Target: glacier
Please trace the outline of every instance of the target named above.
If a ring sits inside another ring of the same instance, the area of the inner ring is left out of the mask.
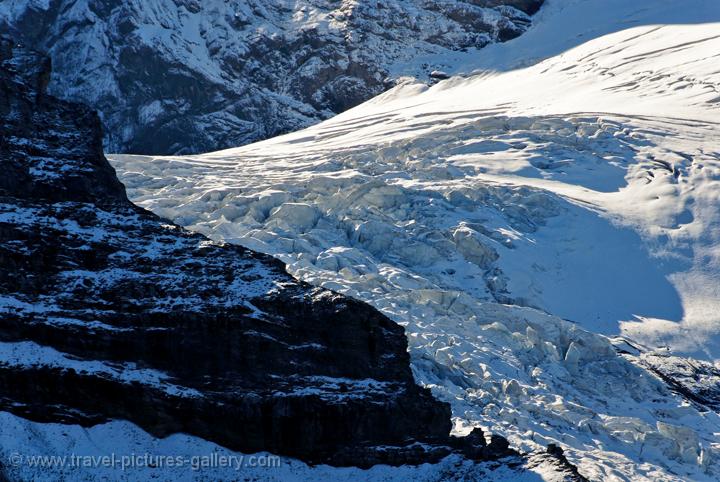
[[[558,444],[590,480],[716,480],[720,475],[720,419],[717,412],[676,393],[642,361],[648,357],[681,356],[702,359],[720,368],[720,253],[719,249],[720,104],[720,3],[708,0],[675,1],[552,0],[536,15],[534,25],[521,37],[457,59],[451,78],[430,86],[411,80],[357,107],[309,129],[235,149],[184,157],[110,156],[132,199],[143,207],[208,236],[279,256],[297,278],[368,301],[407,329],[415,378],[452,405],[456,432],[479,426],[504,435],[521,450],[535,450],[549,443]]]
[[[457,433],[478,425],[508,436],[523,451],[558,443],[589,478],[616,480],[717,480],[718,448],[717,399],[702,397],[718,383],[717,288],[717,177],[718,31],[716,2],[636,1],[550,1],[525,39],[465,55],[458,52],[452,78],[433,87],[411,81],[357,109],[313,129],[239,149],[193,157],[114,156],[133,197],[159,213],[218,239],[248,246],[280,256],[296,276],[370,302],[408,329],[416,379],[453,405]],[[129,423],[117,422],[91,428],[26,422],[3,412],[0,433],[3,451],[81,450],[227,452],[209,443],[183,435],[157,441]],[[326,480],[484,478],[533,480],[531,475],[447,461],[431,467],[360,470],[309,467],[294,461],[275,477]],[[3,358],[19,365],[65,366],[181,389],[167,384],[161,373],[132,367],[82,363],[25,342],[0,344]],[[34,214],[20,211],[0,216],[0,220],[31,219]],[[53,480],[58,475],[30,471],[24,478]],[[1,303],[18,310],[29,308],[10,296]],[[40,164],[34,175],[52,174],[51,164]],[[68,324],[77,320],[53,317],[48,324]],[[157,112],[152,103],[141,115],[151,117]],[[125,476],[130,479],[149,475],[141,471]],[[675,378],[688,367],[687,380]]]

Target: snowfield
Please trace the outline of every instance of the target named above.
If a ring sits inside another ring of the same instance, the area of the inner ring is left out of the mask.
[[[642,0],[550,0],[526,35],[505,44],[490,46],[475,58],[458,56],[456,75],[431,87],[410,81],[352,110],[303,131],[236,149],[189,157],[110,156],[132,199],[138,204],[212,238],[236,243],[280,257],[296,277],[367,301],[407,328],[415,377],[452,405],[457,431],[466,433],[475,424],[506,435],[518,449],[535,450],[551,442],[560,444],[585,476],[593,480],[717,480],[720,476],[720,418],[715,411],[682,398],[643,366],[642,356],[671,354],[705,359],[720,367],[720,8],[717,0]]]

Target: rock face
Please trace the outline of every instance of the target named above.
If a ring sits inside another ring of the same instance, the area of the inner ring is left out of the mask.
[[[663,380],[673,390],[695,403],[716,411],[720,411],[720,367],[705,361],[679,357],[657,351],[641,354],[633,359],[640,365],[645,367]]]
[[[159,436],[184,431],[244,452],[269,451],[310,461],[367,466],[377,462],[414,463],[437,459],[455,450],[478,457],[496,457],[509,453],[503,445],[450,439],[450,409],[414,383],[403,329],[366,304],[293,280],[276,259],[236,246],[213,244],[201,235],[189,233],[128,202],[123,186],[102,154],[102,132],[97,114],[83,106],[58,100],[44,93],[50,68],[46,61],[4,39],[0,41],[0,333],[0,408],[33,420],[93,424],[109,419],[126,419]],[[379,445],[397,448],[377,451]]]
[[[433,70],[446,68],[442,60],[455,51],[471,50],[519,36],[530,24],[530,16],[541,6],[543,0],[415,0],[399,2],[343,0],[142,0],[32,0],[0,3],[0,31],[7,31],[39,51],[49,52],[55,67],[49,92],[65,99],[82,101],[100,110],[107,134],[105,142],[107,152],[170,154],[203,152],[236,146],[304,127],[363,102],[390,87],[399,76],[412,75],[426,79]]]

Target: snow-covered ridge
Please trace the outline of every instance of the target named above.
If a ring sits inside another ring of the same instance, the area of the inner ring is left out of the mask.
[[[128,422],[116,421],[87,428],[76,425],[34,423],[0,411],[0,444],[8,454],[21,454],[28,457],[36,457],[48,454],[67,454],[65,466],[56,465],[52,470],[46,467],[32,467],[25,463],[14,472],[23,480],[42,482],[53,482],[59,480],[77,480],[79,472],[83,474],[83,480],[118,480],[127,481],[150,480],[193,482],[212,482],[242,479],[290,482],[320,481],[327,482],[408,481],[433,482],[449,480],[480,480],[490,482],[534,482],[543,481],[562,482],[568,480],[555,473],[552,464],[541,463],[525,470],[521,467],[513,469],[498,464],[479,464],[454,456],[444,459],[441,463],[396,467],[380,465],[368,469],[331,467],[326,465],[311,466],[294,459],[281,458],[279,465],[268,467],[250,466],[251,460],[269,456],[279,460],[277,456],[266,453],[250,455],[239,454],[207,441],[184,434],[178,434],[165,438],[155,438]],[[145,457],[146,453],[153,460],[180,457],[186,462],[181,466],[157,468],[142,466],[126,467],[123,471],[118,467],[99,466],[95,468],[81,470],[68,464],[71,455],[100,458],[108,455]],[[245,461],[239,470],[235,467],[202,467],[203,461],[214,457],[229,457],[236,462]],[[193,462],[201,469],[192,469]]]
[[[718,476],[720,422],[717,413],[674,394],[636,353],[620,354],[606,336],[623,336],[651,351],[668,346],[673,353],[715,360],[720,359],[719,225],[720,135],[719,92],[720,4],[713,1],[552,0],[526,35],[502,45],[488,47],[480,57],[463,59],[465,74],[429,87],[409,82],[316,127],[245,147],[193,157],[114,156],[113,161],[135,202],[210,236],[278,255],[302,279],[364,299],[407,327],[415,376],[452,405],[458,431],[477,424],[498,430],[523,449],[556,441],[569,450],[568,456],[590,479],[675,480],[715,480]]]

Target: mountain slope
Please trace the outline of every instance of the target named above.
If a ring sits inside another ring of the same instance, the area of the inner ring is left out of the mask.
[[[450,408],[414,383],[403,329],[364,303],[292,279],[279,261],[238,246],[213,243],[201,235],[188,232],[130,203],[103,153],[98,115],[82,105],[61,101],[46,93],[50,62],[10,40],[0,37],[0,270],[0,480],[235,480],[239,477],[266,480],[493,480],[536,481],[540,478],[567,482],[584,480],[555,447],[525,456],[509,449],[506,439],[476,429],[466,437],[450,436]]]
[[[227,1],[163,0],[141,1],[96,0],[1,0],[0,5],[0,31],[9,31],[30,47],[49,53],[55,66],[50,92],[65,99],[84,102],[100,110],[107,134],[105,145],[108,152],[162,154],[199,152],[239,145],[305,127],[356,105],[391,87],[398,76],[415,75],[425,79],[433,69],[445,67],[442,59],[462,50],[476,51],[489,43],[513,38],[525,30],[542,0],[423,1],[387,2],[378,1],[278,0]],[[425,56],[435,56],[434,60],[422,61]]]
[[[236,246],[217,244],[198,234],[187,232],[130,203],[121,184],[103,154],[99,117],[86,107],[54,99],[44,91],[49,73],[44,59],[0,37],[0,225],[0,409],[31,420],[91,426],[111,420],[131,421],[159,438],[183,432],[244,452],[270,451],[314,462],[362,466],[436,461],[456,451],[475,450],[473,457],[479,459],[510,455],[500,444],[450,438],[450,408],[414,383],[403,329],[366,304],[294,280],[276,259]]]
[[[616,0],[559,0],[548,3],[527,33],[508,43],[488,47],[478,56],[457,56],[457,76],[430,88],[409,82],[310,129],[241,148],[189,157],[112,157],[131,197],[143,206],[209,236],[278,255],[299,278],[366,300],[407,328],[415,377],[452,405],[458,431],[479,425],[502,432],[521,449],[556,441],[590,479],[675,480],[715,480],[718,476],[720,418],[708,402],[717,397],[717,377],[709,366],[668,356],[693,356],[716,364],[720,356],[718,191],[720,120],[717,108],[720,74],[717,68],[720,8],[715,1],[650,0],[641,4]]]

